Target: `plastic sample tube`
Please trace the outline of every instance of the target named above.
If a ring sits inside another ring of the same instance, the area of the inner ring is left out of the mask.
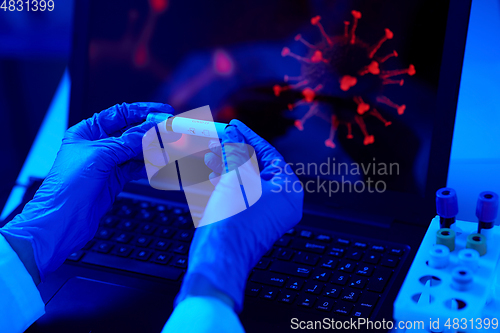
[[[465,267],[456,267],[452,272],[452,283],[451,285],[454,289],[462,291],[467,290],[472,286],[473,280],[473,274],[471,270],[469,268]]]
[[[480,193],[477,203],[476,210],[476,215],[478,219],[478,233],[486,234],[486,237],[490,233],[494,226],[494,223],[498,213],[499,205],[499,196],[494,192],[488,191]]]
[[[174,116],[166,113],[150,113],[147,117],[147,121],[153,121],[157,123],[160,123],[166,120],[165,124],[166,130],[171,132],[196,136],[211,138],[222,138],[225,134],[225,128],[230,125],[223,123],[215,122]]]
[[[449,263],[450,251],[448,247],[444,245],[440,244],[436,244],[438,245],[433,246],[429,252],[429,259],[428,263],[430,267],[436,268],[438,269],[446,267]]]
[[[474,272],[478,267],[479,260],[480,256],[478,252],[473,249],[469,248],[467,249],[463,249],[459,251],[458,256],[459,263],[462,267],[463,266],[470,268]]]
[[[486,236],[482,234],[476,233],[467,236],[466,248],[472,249],[476,250],[479,254],[481,256],[485,255],[487,252],[487,243]]]
[[[437,213],[440,217],[440,228],[454,228],[456,217],[458,213],[458,206],[457,195],[455,190],[451,188],[440,188],[436,193],[436,207]]]
[[[441,244],[447,246],[451,253],[455,248],[455,241],[456,235],[455,231],[449,228],[442,228],[437,231],[436,236],[436,244]]]

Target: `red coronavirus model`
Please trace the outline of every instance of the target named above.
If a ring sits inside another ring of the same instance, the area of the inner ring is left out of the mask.
[[[322,36],[322,41],[316,44],[312,44],[305,40],[299,33],[294,39],[304,44],[310,50],[306,57],[292,53],[288,47],[284,47],[281,53],[283,57],[290,56],[301,62],[301,75],[296,77],[285,76],[285,82],[296,82],[283,86],[277,85],[273,87],[276,97],[288,90],[301,92],[302,99],[288,106],[290,111],[301,105],[308,105],[309,109],[303,117],[295,121],[295,125],[299,130],[303,130],[305,122],[312,116],[320,116],[331,123],[330,135],[325,141],[325,146],[335,148],[334,137],[339,125],[345,125],[347,129],[347,138],[353,138],[352,126],[357,124],[364,136],[363,144],[367,145],[374,143],[374,136],[369,134],[364,119],[370,116],[379,119],[386,127],[392,123],[387,121],[375,107],[382,104],[393,108],[400,116],[405,112],[406,106],[396,104],[383,94],[383,86],[391,84],[403,85],[405,80],[393,78],[403,74],[414,75],[416,70],[412,64],[407,69],[393,70],[384,70],[386,61],[392,57],[398,57],[396,50],[384,56],[378,56],[377,52],[385,41],[393,38],[393,34],[389,29],[385,29],[385,35],[374,45],[369,45],[355,35],[358,21],[362,16],[360,12],[352,10],[353,22],[345,21],[344,34],[333,36],[328,35],[320,22],[321,16],[311,18],[311,24],[318,27]],[[327,115],[319,110],[320,103],[331,104],[332,113]]]

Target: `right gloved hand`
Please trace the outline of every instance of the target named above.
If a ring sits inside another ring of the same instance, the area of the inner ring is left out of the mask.
[[[224,145],[232,142],[249,144],[254,148],[259,162],[262,196],[253,206],[227,219],[197,228],[190,250],[188,269],[176,301],[176,305],[188,296],[212,296],[227,295],[234,303],[234,307],[237,312],[242,310],[245,284],[251,270],[261,258],[283,234],[299,222],[302,216],[303,196],[302,187],[297,191],[286,191],[284,184],[288,182],[296,183],[298,179],[279,153],[267,142],[238,120],[232,120],[226,130],[226,136],[223,140]],[[227,177],[222,177],[216,185],[205,212],[215,211],[228,205],[228,194],[234,193],[234,184],[226,183]],[[211,179],[221,174],[224,165],[220,152],[220,146],[211,146],[212,153],[206,155],[205,162],[214,172]],[[241,156],[237,154],[230,154],[227,160],[227,165],[240,165]]]

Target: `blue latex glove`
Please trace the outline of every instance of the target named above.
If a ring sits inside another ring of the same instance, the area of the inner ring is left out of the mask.
[[[21,240],[32,245],[35,260],[41,279],[48,273],[57,269],[71,253],[81,248],[94,236],[101,218],[110,208],[117,195],[128,181],[146,176],[143,158],[136,158],[142,154],[142,138],[147,131],[154,126],[155,122],[145,122],[148,113],[155,111],[173,113],[173,109],[168,105],[157,103],[136,103],[116,105],[99,113],[67,130],[53,166],[48,175],[34,197],[15,218],[3,227],[0,231],[11,244]]]
[[[220,297],[216,293],[229,296],[237,312],[241,311],[243,302],[245,284],[251,270],[261,258],[283,234],[299,222],[302,216],[303,191],[285,191],[285,182],[295,182],[299,180],[276,149],[241,122],[234,119],[226,129],[226,138],[223,138],[223,143],[237,142],[249,144],[254,148],[259,162],[262,196],[253,206],[225,220],[197,228],[191,246],[189,254],[188,269],[180,291],[176,299],[176,304],[189,296],[197,296],[202,295]],[[226,193],[235,193],[230,184],[224,184],[224,176],[216,186],[205,212],[220,209],[228,204]],[[210,177],[215,181],[222,170],[223,165],[219,145],[210,146],[212,153],[205,155],[205,162],[214,172]],[[246,159],[238,154],[231,154],[227,161],[230,170]],[[205,292],[201,289],[210,290],[214,286],[215,292]],[[215,197],[227,199],[225,200],[211,200]]]

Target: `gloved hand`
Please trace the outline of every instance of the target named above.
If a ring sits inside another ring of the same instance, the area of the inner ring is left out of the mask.
[[[48,273],[55,270],[73,252],[81,248],[94,236],[101,218],[110,208],[117,195],[128,181],[145,177],[144,160],[136,157],[142,154],[142,139],[144,134],[156,124],[152,122],[145,122],[148,113],[153,111],[173,113],[173,109],[169,105],[157,103],[141,103],[116,105],[89,118],[68,129],[64,137],[55,161],[48,175],[34,197],[15,218],[3,227],[0,232],[12,244],[22,242],[32,245],[34,257],[41,279]]]
[[[232,120],[226,130],[226,137],[222,140],[224,145],[233,142],[247,143],[254,148],[259,162],[262,197],[251,207],[225,220],[197,228],[190,249],[188,267],[181,289],[176,299],[176,304],[190,296],[200,296],[207,284],[215,288],[216,292],[230,297],[237,312],[241,311],[243,302],[245,284],[251,270],[261,258],[283,234],[299,222],[302,216],[303,196],[302,188],[291,191],[284,190],[285,182],[295,182],[299,180],[275,148],[238,120]],[[235,193],[231,184],[226,184],[223,176],[216,185],[205,212],[221,209],[228,204],[226,193]],[[222,173],[225,166],[222,160],[219,145],[210,146],[212,153],[205,155],[205,163],[215,172],[211,175],[212,183],[216,182],[216,177]],[[227,164],[229,168],[240,165],[246,158],[237,153],[228,155]],[[210,292],[204,296],[212,296]]]

